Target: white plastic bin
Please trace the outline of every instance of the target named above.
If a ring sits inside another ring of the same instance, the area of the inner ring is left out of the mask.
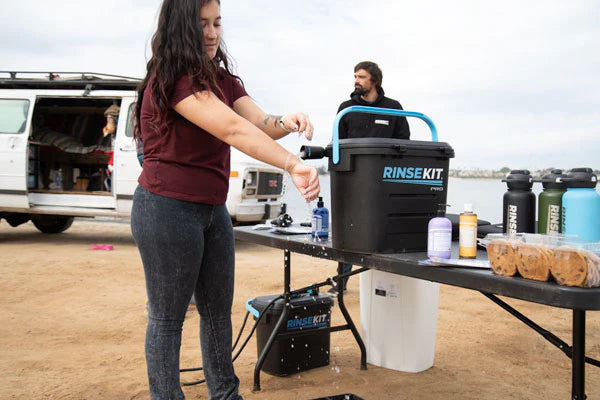
[[[370,270],[360,274],[360,304],[362,335],[366,348],[368,363],[382,367],[407,372],[421,372],[433,366],[435,347],[439,292],[439,284],[431,282],[375,270]]]

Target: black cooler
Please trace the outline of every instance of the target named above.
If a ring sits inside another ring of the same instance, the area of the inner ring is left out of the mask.
[[[329,332],[315,332],[315,333],[296,336],[292,335],[284,338],[276,338],[262,366],[262,371],[277,376],[283,376],[329,364],[330,337]],[[291,310],[279,333],[291,333],[308,331],[331,326],[331,309],[334,300],[329,296],[321,294],[313,295],[305,293],[291,299]],[[284,304],[283,299],[278,299],[266,312],[257,329],[257,351],[260,355],[282,312]],[[268,305],[277,295],[257,297],[247,304],[262,314]]]
[[[351,251],[370,253],[389,253],[427,251],[427,227],[430,219],[436,217],[439,204],[445,204],[447,197],[449,160],[454,156],[454,151],[448,143],[382,138],[339,139],[339,164],[333,164],[332,145],[327,146],[331,186],[332,243],[335,248]]]

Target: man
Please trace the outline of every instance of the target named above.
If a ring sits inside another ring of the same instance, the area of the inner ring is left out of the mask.
[[[348,113],[341,119],[339,127],[339,139],[346,139],[372,137],[410,139],[410,131],[408,123],[405,117],[376,114],[358,113]],[[342,103],[338,109],[338,113],[344,109],[353,106],[364,106],[402,110],[402,105],[398,101],[385,97],[382,86],[382,71],[375,62],[364,61],[357,64],[354,69],[354,92],[350,94],[351,99]],[[352,264],[344,264],[344,274],[352,271]],[[333,286],[328,292],[336,296],[339,289]],[[346,290],[348,277],[343,280],[343,290]]]
[[[353,138],[374,137],[406,139],[410,139],[410,131],[408,123],[405,117],[400,117],[376,114],[356,113],[348,113],[341,119],[339,129],[339,139]],[[385,97],[382,86],[382,71],[375,62],[364,61],[357,64],[354,69],[355,91],[350,95],[351,99],[342,103],[339,107],[338,112],[351,106],[367,106],[381,108],[386,108],[402,110],[402,105],[398,101]]]

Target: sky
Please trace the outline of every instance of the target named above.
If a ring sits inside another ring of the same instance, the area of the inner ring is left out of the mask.
[[[587,167],[600,168],[600,0],[496,1],[477,0],[433,1],[376,0],[370,1],[345,0],[222,0],[223,38],[235,63],[235,72],[242,77],[247,91],[261,108],[272,115],[306,111],[315,125],[314,145],[324,146],[331,141],[333,123],[339,104],[348,99],[353,87],[353,66],[362,60],[377,61],[383,72],[383,87],[387,96],[399,100],[405,110],[421,112],[433,120],[438,130],[439,140],[452,146],[457,156],[450,162],[450,168],[560,168]],[[58,0],[43,4],[36,0],[22,0],[11,4],[11,10],[0,14],[0,70],[84,71],[143,77],[161,1],[157,0]],[[409,122],[413,140],[432,140],[426,123],[410,118]],[[306,140],[293,136],[282,140],[282,145],[296,153]]]

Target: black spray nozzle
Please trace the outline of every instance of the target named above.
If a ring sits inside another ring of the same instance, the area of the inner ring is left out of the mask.
[[[446,207],[450,207],[452,205],[448,204],[444,204],[440,203],[441,204],[438,204],[437,216],[445,216],[446,211]]]
[[[325,148],[317,146],[301,146],[300,152],[300,156],[303,160],[310,159],[320,159],[329,156]]]
[[[324,204],[323,197],[319,196],[318,198],[317,207],[324,207]]]

